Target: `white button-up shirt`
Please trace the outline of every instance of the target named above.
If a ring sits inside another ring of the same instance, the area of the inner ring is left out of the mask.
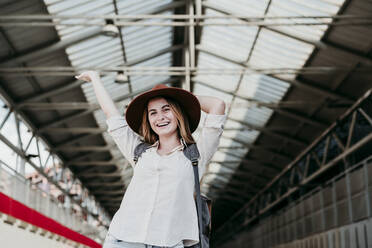
[[[107,119],[108,131],[120,150],[133,167],[133,176],[124,196],[119,209],[114,216],[109,228],[109,233],[116,238],[128,242],[137,242],[151,245],[171,247],[183,240],[184,246],[190,246],[199,242],[198,231],[198,223],[196,207],[193,195],[194,191],[194,175],[191,163],[184,155],[182,149],[177,149],[168,155],[158,155],[156,144],[143,153],[135,165],[133,160],[135,147],[141,142],[140,137],[130,129],[123,116],[113,116]],[[197,145],[200,153],[199,168],[199,180],[206,170],[206,165],[216,151],[225,121],[226,115],[207,114],[197,141]]]

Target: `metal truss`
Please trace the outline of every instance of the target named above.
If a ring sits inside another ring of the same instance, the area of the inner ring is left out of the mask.
[[[278,175],[257,194],[242,208],[235,214],[222,226],[217,231],[214,236],[217,243],[222,243],[244,228],[256,222],[261,216],[270,214],[269,211],[281,204],[286,204],[286,201],[301,189],[305,188],[310,189],[318,185],[313,183],[321,176],[325,176],[327,172],[339,166],[344,170],[350,167],[353,163],[359,161],[349,161],[353,159],[363,159],[362,155],[355,155],[361,149],[370,153],[370,149],[372,138],[372,90],[370,90],[361,98],[343,115],[306,149]],[[361,158],[354,158],[358,156]]]
[[[350,49],[342,46],[338,44],[337,45],[326,41],[310,40],[309,39],[302,36],[298,36],[276,29],[275,26],[271,26],[271,28],[268,24],[267,26],[261,25],[260,27],[264,28],[266,29],[296,40],[312,45],[319,49],[331,49],[345,53],[346,53],[359,60],[367,63],[372,61],[372,59],[364,54],[361,53],[355,50],[354,51],[350,51]],[[205,2],[202,6],[213,10],[228,16],[233,15],[229,11],[218,6],[211,2]],[[239,18],[240,20],[248,22],[250,20],[243,18]],[[340,16],[344,16],[346,17],[348,15],[337,15]]]
[[[259,101],[256,99],[249,98],[237,95],[232,92],[227,91],[207,83],[200,80],[193,79],[193,81],[197,83],[207,87],[236,97],[236,98],[245,100],[251,103],[252,105],[250,106],[262,107],[266,107],[273,110],[278,113],[284,116],[289,117],[295,120],[302,121],[310,125],[315,126],[321,128],[325,128],[329,126],[325,123],[321,121],[315,120],[299,114],[288,110],[287,109],[294,105],[301,104],[305,105],[314,104],[310,102],[296,103],[290,103],[283,101],[282,101],[278,103],[267,103]],[[281,107],[283,106],[284,108]]]
[[[100,35],[102,31],[102,27],[97,27],[87,32],[83,32],[76,36],[60,41],[60,40],[52,44],[46,44],[41,48],[35,49],[29,52],[23,53],[16,56],[11,56],[10,58],[0,61],[0,65],[11,63],[15,63],[31,61],[37,58],[39,58],[53,52],[64,49],[70,46],[86,40]],[[185,5],[185,1],[175,1],[153,10],[150,14],[155,15]],[[137,21],[141,19],[136,18],[132,21]]]
[[[325,96],[336,99],[344,100],[345,101],[352,102],[353,100],[346,96],[334,92],[308,83],[302,80],[292,80],[284,79],[273,74],[268,74],[269,77],[285,82],[297,88],[301,88],[301,89],[310,91],[318,95]],[[209,50],[204,47],[199,46],[195,46],[197,50],[208,54],[220,59],[225,60],[234,64],[241,66],[247,70],[254,71],[254,70],[255,69],[246,67],[245,63],[240,61],[236,61],[232,59],[226,57]]]
[[[43,132],[47,129],[53,126],[59,125],[66,122],[73,120],[92,113],[95,111],[99,110],[101,108],[97,105],[93,108],[91,108],[87,110],[76,113],[74,113],[68,116],[64,116],[64,117],[58,120],[56,120],[50,123],[46,124],[38,129],[37,132]],[[146,88],[125,95],[118,98],[112,100],[117,103],[126,99],[137,95],[142,92],[149,90],[156,85],[156,83],[148,85]],[[166,80],[162,83],[166,84],[179,81],[176,79],[168,79],[170,80]]]
[[[304,26],[327,25],[335,25],[340,26],[351,25],[371,25],[372,21],[370,16],[342,15],[318,16],[246,16],[230,14],[225,16],[216,16],[194,15],[194,8],[192,2],[187,0],[191,15],[117,15],[111,15],[89,16],[67,15],[12,15],[0,17],[0,26],[10,27],[39,27],[62,26],[105,26],[105,19],[111,19],[116,26],[175,26],[173,27],[182,26],[259,26],[263,27],[270,26]],[[85,20],[78,23],[61,23],[63,19],[68,20],[81,19]],[[145,20],[150,19],[160,19],[159,22],[145,23],[147,22],[135,21],[139,19]],[[223,19],[233,20],[236,22],[218,22],[208,21],[206,20]],[[92,19],[102,21],[99,23],[92,23],[88,21]],[[182,20],[180,21],[172,21],[162,22],[165,20]],[[317,19],[315,21],[309,22],[309,20]],[[339,22],[334,22],[335,19]]]
[[[42,139],[34,133],[29,140],[26,141],[20,130],[20,125],[21,121],[16,112],[9,110],[5,118],[1,121],[0,130],[4,127],[4,125],[10,121],[11,112],[14,114],[17,139],[17,145],[13,144],[5,135],[0,134],[0,140],[18,156],[16,167],[17,173],[25,177],[25,171],[26,163],[36,170],[39,175],[47,179],[49,183],[57,188],[65,198],[69,198],[70,202],[80,208],[82,212],[101,222],[107,227],[109,223],[109,216],[89,194],[89,192],[67,167],[58,161],[58,156],[56,153],[49,151],[45,151],[47,158],[43,162],[41,153]],[[37,153],[30,153],[29,149],[33,141],[37,149]],[[73,190],[77,187],[81,187],[81,193],[77,195]],[[98,213],[101,219],[98,219],[97,214],[93,209],[93,205],[97,205]]]
[[[250,16],[230,14],[221,16],[222,15],[201,15],[199,9],[199,14],[190,14],[182,15],[184,14],[172,15],[162,15],[146,14],[124,15],[115,14],[105,15],[52,15],[54,14],[46,15],[6,15],[0,16],[0,20],[28,20],[26,21],[35,20],[50,20],[57,19],[62,20],[66,19],[69,20],[73,19],[86,20],[98,20],[115,19],[115,21],[119,21],[122,19],[136,20],[157,19],[166,20],[170,19],[185,20],[196,19],[194,20],[215,19],[239,19],[256,20],[254,21],[263,20],[293,20],[316,19],[320,20],[323,19],[346,20],[370,20],[371,16],[367,15],[363,16],[359,15],[333,15],[325,16],[327,15],[291,16],[267,16],[266,14],[259,16]],[[207,7],[212,8],[210,4],[204,3],[202,5]],[[60,24],[56,21],[56,25]],[[188,0],[187,2],[193,2]],[[192,11],[189,13],[193,13]]]
[[[52,67],[49,66],[45,67],[0,67],[0,73],[12,77],[18,77],[27,75],[50,76],[69,76],[76,75],[78,71],[91,70],[99,71],[103,75],[123,71],[127,75],[157,75],[180,76],[185,76],[188,74],[189,76],[206,75],[252,75],[256,74],[265,75],[279,75],[302,74],[328,74],[331,72],[347,72],[353,69],[354,71],[368,73],[371,69],[369,65],[363,68],[356,68],[352,66],[318,66],[298,68],[296,67],[284,67],[262,68],[255,68],[251,66],[240,66],[236,68],[225,68],[217,67],[205,68],[207,67],[200,68],[193,66],[163,67],[139,67],[121,66],[99,67],[76,67],[66,66]]]
[[[23,107],[26,103],[45,99],[62,93],[78,87],[82,85],[85,82],[80,80],[75,80],[70,82],[65,85],[52,89],[41,94],[36,95],[23,100],[23,101],[17,103],[16,107],[14,108],[19,108]],[[151,53],[149,55],[141,57],[137,59],[130,62],[125,63],[121,66],[133,66],[143,62],[154,58],[159,56],[170,52],[174,52],[185,47],[182,45],[177,45]]]

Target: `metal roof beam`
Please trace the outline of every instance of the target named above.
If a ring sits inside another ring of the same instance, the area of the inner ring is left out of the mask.
[[[3,65],[11,63],[19,63],[31,61],[46,55],[52,52],[53,52],[67,48],[67,47],[99,35],[101,32],[101,27],[98,27],[91,30],[80,33],[80,34],[64,40],[61,40],[51,45],[49,45],[40,49],[36,49],[36,50],[15,56],[13,56],[7,59],[0,61],[0,65]]]
[[[87,178],[98,177],[102,178],[113,177],[121,177],[121,174],[119,174],[119,171],[117,171],[113,173],[102,173],[104,172],[98,173],[90,173],[85,174],[83,173],[79,174],[79,176],[85,179]]]
[[[38,94],[34,96],[32,96],[24,100],[17,103],[15,107],[17,108],[21,108],[22,107],[28,102],[45,99],[62,93],[64,92],[80,86],[81,85],[86,82],[79,80],[75,80],[65,85],[61,86],[55,88],[40,94]]]
[[[18,56],[13,56],[0,62],[0,65],[11,63],[16,63],[25,62],[36,59],[52,52],[67,48],[67,47],[83,41],[91,38],[101,34],[102,28],[98,27],[91,30],[87,32],[83,32],[78,35],[72,37],[64,40],[59,41],[51,45],[48,45],[42,48],[39,48],[33,51],[22,54],[16,55]],[[173,2],[165,5],[156,9],[148,14],[157,14],[169,10],[185,5],[185,2],[181,1],[176,1],[178,2]],[[132,19],[128,21],[138,21],[142,19]]]
[[[123,162],[124,163],[117,167],[107,166],[94,166],[84,167],[83,170],[78,170],[77,174],[81,174],[98,173],[110,173],[113,171],[111,170],[118,171],[122,171],[123,175],[125,174],[130,174],[132,173],[132,169],[129,165],[129,163]],[[128,175],[124,175],[126,176]]]
[[[59,151],[61,150],[64,151],[109,151],[115,148],[117,146],[115,145],[107,145],[105,146],[69,146],[61,147],[57,149],[54,149]]]
[[[255,169],[253,170],[249,167],[242,167],[244,168],[237,166],[239,167],[232,165],[235,164],[251,165],[253,164],[257,166],[261,166],[264,168],[270,168],[269,171],[275,175],[280,171],[271,167],[266,166],[254,160],[246,159],[238,157],[237,158],[241,160],[229,160],[219,161],[213,160],[209,163],[217,163],[223,165],[223,169],[224,168],[228,170],[232,172],[231,173],[239,171],[246,172],[260,172],[262,169],[260,171]],[[262,176],[260,177],[266,180],[272,178],[270,177]],[[259,177],[261,176],[259,175],[258,175]]]
[[[267,184],[261,184],[256,187],[257,186],[254,186],[258,184],[256,182],[254,185],[249,183],[252,181],[250,181],[246,178],[238,177],[233,177],[235,178],[231,179],[231,181],[236,181],[244,183],[244,185],[245,185],[249,184],[250,186],[255,188],[259,191],[261,188],[262,190],[262,186]]]
[[[116,207],[119,208],[121,201],[123,198],[123,196],[121,195],[117,195],[119,196],[109,197],[110,196],[100,199],[99,200],[102,205],[106,207],[108,206],[112,207]]]
[[[237,139],[229,137],[223,136],[225,138],[230,139],[235,142],[239,143],[248,148],[253,149],[261,149],[268,153],[281,158],[282,159],[289,161],[289,162],[293,160],[294,158],[294,157],[286,155],[286,154],[279,153],[270,149],[257,146],[258,145],[253,145]]]
[[[212,184],[210,188],[211,190],[208,194],[211,198],[216,200],[219,199],[225,199],[235,201],[242,203],[244,203],[248,201],[252,196],[253,198],[253,194],[249,192],[245,193],[241,191],[229,188],[222,191],[218,190],[219,188]]]
[[[285,79],[275,76],[271,74],[272,75],[267,75],[268,77],[279,80],[283,82],[285,82],[295,87],[301,88],[302,89],[307,90],[319,95],[337,99],[339,99],[347,101],[354,102],[354,100],[349,98],[349,97],[331,91],[326,89],[321,88],[317,86],[298,80],[291,80]],[[221,55],[216,54],[216,53],[203,48],[199,45],[195,48],[200,51],[221,59],[243,67],[247,70],[251,70],[254,71],[254,69],[247,68],[247,66],[242,62],[236,61],[234,60]],[[256,73],[260,73],[257,70]]]
[[[20,109],[29,109],[42,111],[59,110],[72,110],[87,109],[87,110],[99,108],[99,104],[95,104],[87,102],[58,102],[60,103],[52,102],[47,103],[43,102],[39,102],[35,103],[31,102],[32,103],[25,103]]]
[[[277,113],[291,118],[300,121],[304,122],[313,126],[316,126],[323,129],[328,127],[329,125],[323,122],[306,117],[306,116],[295,113],[288,110],[281,109],[280,107],[275,107],[269,105],[269,104],[262,102],[264,103],[259,103],[259,104],[264,106],[273,110]],[[216,87],[206,83],[199,80],[192,80],[202,85],[221,92],[238,97],[238,98],[249,101],[257,102],[257,100],[253,99],[248,99],[248,98],[237,95],[236,95],[232,92],[227,91]]]
[[[46,129],[56,125],[60,125],[60,124],[74,120],[82,116],[84,116],[93,112],[100,109],[98,106],[97,108],[78,112],[79,113],[74,113],[64,117],[60,119],[47,124],[39,128],[38,132],[42,132]],[[116,103],[137,95],[154,87],[157,83],[153,84],[152,84],[145,88],[129,94],[127,94],[114,100]],[[180,79],[174,79],[170,78],[170,79],[164,81],[163,83],[165,84],[177,81]]]
[[[90,158],[89,159],[96,153],[102,153],[102,151],[98,151],[94,152],[89,152],[82,155],[80,155],[76,156],[69,161],[65,163],[66,166],[70,166],[69,165],[86,158]],[[106,152],[105,150],[104,152]]]
[[[236,188],[236,187],[241,188],[245,187],[250,190],[254,192],[258,192],[261,188],[261,187],[249,184],[245,181],[232,180],[227,183],[225,183],[223,184],[227,187],[224,188],[230,187],[228,186],[231,185]],[[217,178],[218,179],[213,180],[213,182],[221,182],[221,180]]]
[[[125,183],[121,181],[109,182],[101,182],[87,181],[89,182],[85,182],[84,185],[89,186],[106,186],[104,185],[109,186],[125,186]]]
[[[58,183],[58,182],[54,180],[48,175],[44,172],[43,168],[41,168],[37,165],[31,160],[26,155],[21,149],[13,145],[6,137],[1,134],[0,135],[0,140],[11,149],[20,157],[30,164],[35,170],[35,171],[46,178],[50,184],[52,184],[64,194],[65,196],[69,196],[70,194],[69,190],[67,189],[62,188]],[[94,216],[86,207],[81,205],[82,204],[73,198],[71,198],[71,201],[78,206],[85,212]]]
[[[0,26],[0,34],[2,37],[6,42],[12,53],[15,54],[17,53],[17,49],[14,46],[11,41],[6,34],[2,28]],[[35,91],[41,91],[41,88],[39,84],[35,78],[34,76],[29,76],[24,78],[26,78],[26,79],[30,84]],[[24,67],[28,66],[24,63],[21,63],[19,64],[23,67]]]
[[[225,172],[218,172],[214,173],[209,173],[207,174],[222,176],[220,177],[229,176],[234,177],[234,179],[230,179],[230,181],[236,180],[238,181],[245,182],[245,184],[244,185],[248,183],[249,181],[249,179],[253,179],[262,185],[264,185],[269,181],[262,179],[260,179],[249,173],[239,172],[235,173]],[[257,189],[259,189],[258,187]]]
[[[102,190],[90,191],[92,194],[97,195],[101,194],[106,195],[111,195],[124,194],[125,192],[125,190],[121,189],[119,190]]]
[[[345,53],[348,55],[350,55],[358,60],[358,61],[370,64],[372,63],[372,59],[365,55],[357,51],[347,47],[327,41],[320,41],[307,39],[307,38],[296,35],[291,34],[271,27],[265,26],[264,28],[266,29],[274,32],[288,37],[314,46],[318,49],[332,49],[336,51],[337,52]]]
[[[234,157],[240,159],[240,162],[244,165],[249,165],[249,166],[253,165],[257,165],[261,167],[262,165],[262,169],[260,169],[266,173],[269,173],[273,175],[279,174],[278,173],[282,170],[276,167],[273,167],[269,165],[266,165],[251,159],[247,159],[243,157],[243,158],[234,154],[229,152],[225,152],[226,155]]]
[[[229,117],[228,119],[232,120],[241,124],[251,129],[259,131],[269,136],[280,139],[285,140],[294,144],[301,146],[307,146],[308,144],[307,142],[302,140],[298,139],[285,135],[275,132],[271,131],[268,129],[264,127],[259,127],[243,121]]]
[[[229,195],[218,196],[217,200],[218,199],[224,199],[240,203],[240,204],[244,204],[246,201],[247,203],[247,201],[238,196],[234,197],[233,195],[227,194]]]
[[[114,203],[116,204],[112,203],[104,203],[103,201],[102,205],[106,207],[106,209],[117,209],[120,207],[120,203]],[[113,211],[115,210],[111,210]]]
[[[251,190],[253,191],[248,190],[249,187],[249,184],[243,186],[239,186],[227,185],[227,187],[222,187],[214,184],[210,184],[210,187],[216,189],[216,193],[219,195],[221,195],[228,192],[235,193],[240,195],[244,195],[253,196],[257,193],[257,190]],[[246,187],[244,186],[248,186],[248,187]]]
[[[252,177],[259,178],[259,180],[267,181],[272,178],[267,176],[261,175],[254,173],[253,172],[255,171],[250,168],[245,167],[243,171],[243,168],[236,167],[235,169],[231,168],[228,169],[232,172],[231,173],[227,172],[230,175],[236,175],[246,177]],[[220,164],[224,167],[225,164],[229,164],[240,163],[236,161],[211,161],[211,163],[215,163]],[[213,172],[212,174],[214,174]]]
[[[70,163],[69,165],[80,166],[102,166],[115,165],[120,162],[124,162],[126,160],[123,158],[121,159],[115,159],[104,161],[100,160],[86,161],[78,161]]]
[[[345,53],[354,57],[360,61],[366,63],[370,64],[372,61],[372,59],[364,54],[361,53],[355,50],[353,50],[347,47],[345,47],[339,44],[336,44],[326,41],[311,40],[304,37],[303,37],[279,30],[278,29],[266,26],[261,27],[271,31],[296,40],[312,45],[318,49],[333,49],[340,52]],[[224,14],[227,15],[233,15],[233,13],[231,13],[227,10],[220,7],[210,2],[203,2],[203,6],[205,7]],[[238,18],[239,20],[248,22],[249,21],[243,18]]]
[[[55,96],[84,84],[85,82],[81,80],[75,80],[70,83],[50,90],[41,94],[36,95],[28,98],[22,101],[17,103],[16,108],[20,108],[28,105],[28,102],[30,102],[44,99]],[[147,56],[142,57],[130,62],[125,63],[121,66],[133,66],[135,65],[154,58],[160,56],[169,52],[173,52],[181,49],[185,46],[183,45],[177,45],[158,51],[152,53]]]
[[[275,152],[273,149],[277,148],[277,145],[263,144],[257,145],[238,140],[237,142],[244,145],[240,146],[236,145],[230,146],[221,146],[217,148],[225,150],[228,149],[245,149],[247,148],[259,150],[271,150],[271,152]],[[226,136],[223,133],[223,137],[227,139],[231,139],[235,141],[235,138],[230,137]]]
[[[70,138],[66,141],[65,142],[57,143],[55,147],[53,148],[58,148],[64,146],[70,145],[81,141],[87,138],[90,138],[95,136],[101,133],[94,133],[92,134],[85,134],[78,136],[76,136],[70,139]]]
[[[25,123],[30,129],[34,131],[37,130],[36,126],[29,119],[27,115],[22,111],[13,111],[20,116]],[[11,107],[15,106],[15,102],[13,100],[1,86],[0,85],[0,94],[4,99]],[[46,175],[45,175],[44,171],[39,168],[39,167],[26,157],[26,161],[35,168],[36,171],[43,175],[47,178],[50,176]],[[56,185],[56,187],[62,191],[65,195],[69,195],[67,191],[66,190],[62,188],[52,180],[48,180],[51,182]],[[39,137],[43,140],[47,147],[51,148],[52,146],[50,142],[44,137],[40,135]],[[89,210],[82,206],[81,205],[80,203],[73,199],[70,199],[79,206],[80,206],[83,211],[90,214]],[[61,158],[63,165],[67,166],[66,162],[61,155],[57,153],[57,155]],[[14,148],[12,144],[10,143],[9,142],[8,146]],[[14,151],[18,153],[23,152],[16,150]],[[19,156],[24,157],[22,154]],[[0,133],[0,137],[2,138],[2,136]],[[4,140],[6,140],[4,136]],[[84,184],[84,188],[86,188]],[[0,84],[1,85],[1,81]]]
[[[229,186],[228,187],[221,190],[216,189],[216,199],[219,199],[224,196],[234,194],[238,197],[240,197],[244,199],[245,201],[248,197],[249,199],[251,198],[255,195],[257,191],[249,191],[247,187],[244,187],[249,185],[246,185],[240,188],[236,188]]]
[[[98,195],[94,197],[96,197],[99,201],[121,201],[123,196],[122,195],[114,196]]]
[[[63,133],[67,133],[78,134],[83,133],[96,134],[100,134],[106,131],[106,129],[97,127],[98,128],[84,127],[75,127],[65,128],[61,128],[49,127],[51,128],[46,128],[39,132],[44,132]],[[62,147],[56,147],[52,149],[54,149],[57,150]]]
[[[248,197],[250,198],[254,196],[256,193],[256,191],[249,191],[248,188],[242,187],[233,187],[229,186],[229,187],[222,189],[222,191],[218,191],[217,187],[217,198],[220,196],[225,195],[226,193],[230,194],[231,193],[241,197],[245,199]]]
[[[108,196],[98,195],[97,198],[99,198],[100,202],[103,202],[103,204],[118,204],[120,205],[121,200],[122,202],[123,197],[124,196],[120,194],[118,195]]]

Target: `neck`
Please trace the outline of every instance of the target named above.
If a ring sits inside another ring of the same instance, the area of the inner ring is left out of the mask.
[[[181,144],[178,135],[174,135],[170,136],[160,136],[159,139],[159,145],[158,150],[166,150],[166,151],[174,149],[175,147],[180,145]]]

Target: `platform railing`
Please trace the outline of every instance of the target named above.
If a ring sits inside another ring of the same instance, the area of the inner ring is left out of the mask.
[[[23,204],[71,229],[96,241],[100,243],[102,242],[106,234],[107,230],[104,226],[96,226],[93,219],[86,221],[81,214],[73,211],[71,205],[62,203],[55,197],[48,192],[33,184],[23,176],[2,161],[0,159],[0,192]]]

